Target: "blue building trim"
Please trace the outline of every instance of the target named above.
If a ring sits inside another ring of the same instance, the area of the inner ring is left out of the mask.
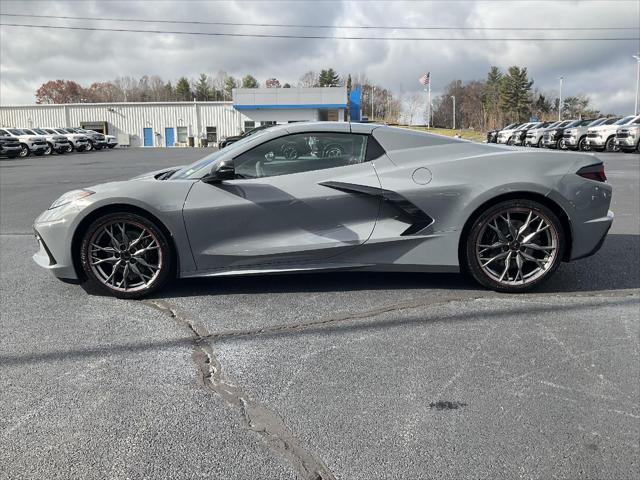
[[[248,110],[271,109],[346,109],[348,104],[265,104],[263,105],[234,105],[235,110]]]

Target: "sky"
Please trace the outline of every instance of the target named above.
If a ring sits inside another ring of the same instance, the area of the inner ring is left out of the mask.
[[[250,73],[262,83],[271,76],[295,86],[303,72],[331,67],[341,74],[360,74],[404,97],[423,89],[417,80],[427,71],[431,72],[433,96],[454,79],[466,81],[485,78],[492,64],[505,70],[512,65],[526,66],[536,88],[554,97],[558,95],[560,75],[564,77],[563,96],[586,95],[592,99],[592,106],[606,113],[633,114],[636,91],[636,60],[631,56],[640,52],[640,40],[539,42],[503,40],[515,37],[640,37],[640,0],[422,0],[408,1],[322,0],[170,1],[100,0],[68,1],[0,0],[0,14],[20,14],[156,20],[327,25],[334,28],[290,28],[123,22],[0,16],[1,23],[14,23],[109,28],[211,32],[380,37],[434,37],[438,40],[366,40],[255,38],[99,31],[61,30],[0,26],[0,105],[34,104],[37,87],[51,79],[71,79],[84,86],[122,76],[160,75],[164,79],[174,81],[181,76],[196,79],[201,72],[212,76],[221,69],[237,78]],[[335,26],[478,27],[508,27],[516,30],[387,30],[340,28]],[[560,31],[555,28],[628,27],[632,30]],[[494,40],[451,40],[464,37],[498,39]],[[546,31],[528,31],[524,28],[553,28]]]

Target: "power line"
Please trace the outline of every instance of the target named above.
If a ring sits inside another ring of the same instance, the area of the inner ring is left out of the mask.
[[[356,29],[379,30],[435,30],[492,31],[573,31],[612,30],[640,30],[640,27],[621,27],[617,26],[611,27],[483,27],[461,26],[457,27],[437,26],[374,26],[324,25],[300,24],[258,23],[219,22],[178,20],[152,19],[110,18],[69,16],[37,15],[6,13],[0,13],[0,16],[71,20],[107,21],[112,22],[154,23],[175,24],[205,25],[226,26],[268,27],[283,28],[304,28],[327,29]]]
[[[505,37],[495,38],[485,37],[385,37],[310,35],[261,34],[250,33],[204,32],[157,30],[150,30],[115,28],[81,27],[23,24],[0,23],[0,26],[11,27],[37,28],[67,30],[117,32],[184,35],[230,37],[262,38],[297,39],[320,39],[343,40],[375,40],[398,41],[520,41],[537,42],[560,41],[639,41],[640,37],[588,37],[576,38],[558,37],[552,38],[530,37]]]

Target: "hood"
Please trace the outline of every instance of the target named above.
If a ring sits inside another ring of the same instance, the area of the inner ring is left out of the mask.
[[[182,165],[178,166],[166,167],[165,168],[141,174],[130,179],[131,180],[136,180],[149,179],[171,171],[176,171],[183,168],[186,165]]]

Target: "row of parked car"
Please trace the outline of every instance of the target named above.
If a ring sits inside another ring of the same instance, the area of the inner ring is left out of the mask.
[[[55,153],[61,154],[65,153],[98,150],[105,148],[113,148],[118,144],[115,136],[103,134],[95,131],[78,128],[53,128],[49,127],[43,128],[8,128],[2,127],[0,131],[0,155],[11,158],[20,157],[27,157],[32,154],[37,156],[48,155]]]
[[[596,119],[583,119],[546,122],[513,123],[500,130],[491,131],[487,133],[487,142],[504,144],[556,149],[561,150],[567,149],[585,151],[594,150],[612,152],[620,151],[629,152],[640,151],[640,115],[622,117],[604,117]]]

